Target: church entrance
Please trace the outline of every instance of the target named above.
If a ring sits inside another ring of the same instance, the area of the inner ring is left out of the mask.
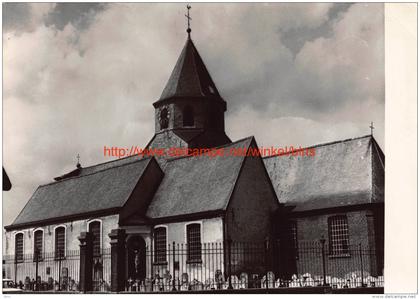
[[[146,274],[146,244],[144,240],[141,236],[137,235],[133,235],[128,238],[126,243],[127,253],[126,257],[127,259],[127,279],[144,281]]]

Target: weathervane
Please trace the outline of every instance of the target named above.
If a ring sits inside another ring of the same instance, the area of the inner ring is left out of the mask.
[[[374,128],[373,123],[372,121],[371,124],[369,127],[371,130],[371,134],[373,137],[373,132]]]
[[[189,13],[191,8],[191,7],[188,3],[187,6],[187,14],[184,16],[187,18],[187,22],[188,26],[187,30],[186,30],[188,34],[188,38],[190,39],[191,28],[190,27],[190,20],[192,20]]]

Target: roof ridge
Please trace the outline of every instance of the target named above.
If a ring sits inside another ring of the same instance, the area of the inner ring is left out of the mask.
[[[137,154],[133,154],[135,155],[125,156],[127,157],[118,158],[113,160],[107,161],[92,165],[84,167],[81,168],[83,169],[87,169],[95,167],[101,165],[114,162],[119,161],[126,159],[131,158],[135,156],[140,156]],[[146,157],[141,158],[143,159]],[[132,162],[127,162],[130,163]]]
[[[334,144],[347,142],[365,138],[368,137],[372,137],[373,139],[373,136],[369,134],[369,135],[360,136],[360,137],[349,138],[341,140],[334,141],[323,143],[318,144],[301,148],[301,150],[309,149],[314,148],[330,145]],[[265,159],[281,156],[283,155],[276,155],[266,156],[262,158]]]
[[[154,157],[144,157],[144,158],[126,163],[113,166],[90,173],[82,175],[76,176],[71,177],[48,183],[39,185],[37,189],[40,187],[43,187],[59,183],[64,181],[68,181],[68,180],[81,178],[96,174],[102,172],[107,171],[111,169],[113,169],[124,166],[136,163],[141,162],[148,159],[152,159]]]
[[[226,144],[215,147],[210,147],[207,149],[212,149],[210,150],[222,148],[233,145],[234,144],[245,141],[245,140],[254,138],[255,139],[253,135],[246,137],[241,139],[234,142],[233,142]],[[181,156],[172,158],[166,160],[167,163],[175,160],[179,160],[179,159],[195,157],[196,156],[190,155],[183,155],[185,156]],[[204,147],[203,148],[204,150]]]

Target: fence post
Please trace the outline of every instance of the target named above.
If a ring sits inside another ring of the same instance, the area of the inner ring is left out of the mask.
[[[35,270],[35,291],[37,291],[39,290],[38,279],[38,274],[39,258],[39,252],[38,247],[35,247],[35,252],[34,250],[35,257],[34,255],[35,261],[35,267],[36,265]]]
[[[265,278],[266,276],[265,282],[265,286],[268,290],[268,281],[269,263],[269,240],[267,237],[264,243],[264,247],[265,265]]]
[[[17,286],[17,256],[15,253],[15,264],[14,262],[15,266],[15,271],[14,271],[15,273],[14,274],[15,286]]]
[[[326,277],[326,269],[325,252],[325,243],[326,241],[324,237],[321,237],[320,241],[322,248],[321,246],[322,258],[323,276],[323,285],[326,286],[327,286]]]
[[[173,266],[172,264],[173,269],[171,270],[173,270],[172,287],[172,291],[176,291],[175,280],[175,243],[173,240],[173,246],[172,250],[173,258]]]
[[[232,241],[229,236],[227,240],[227,244],[228,266],[228,289],[233,289],[232,283],[231,280],[231,247]]]
[[[361,243],[359,243],[359,252],[361,267],[361,279],[362,287],[366,286],[364,285],[363,276],[363,261],[362,254]]]
[[[109,234],[111,247],[111,292],[117,292],[124,291],[125,285],[125,240],[125,230],[121,229],[112,229]]]
[[[82,232],[79,238],[80,244],[80,285],[80,290],[84,293],[89,292],[87,291],[92,291],[92,279],[93,257],[93,237],[91,232]],[[61,273],[61,268],[60,271]]]
[[[58,288],[58,290],[61,291],[61,273],[62,275],[61,263],[63,254],[61,249],[60,248],[58,252],[59,266],[59,274],[58,285],[59,283]]]

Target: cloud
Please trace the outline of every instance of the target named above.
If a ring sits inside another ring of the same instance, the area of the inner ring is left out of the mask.
[[[154,133],[154,112],[152,104],[160,95],[185,41],[185,6],[178,4],[142,4],[114,3],[103,6],[75,4],[52,4],[33,3],[20,6],[7,4],[4,10],[5,30],[3,37],[3,62],[4,164],[13,184],[12,190],[4,194],[4,222],[10,224],[38,185],[74,168],[78,152],[83,166],[109,160],[103,156],[103,146],[145,146]],[[377,125],[379,142],[383,142],[384,105],[383,42],[383,4],[356,4],[344,7],[329,3],[317,4],[210,4],[196,3],[192,9],[192,37],[228,107],[226,118],[227,132],[233,140],[255,134],[260,145],[308,145],[363,135],[369,132],[368,125],[372,119]],[[294,32],[301,37],[291,38]]]
[[[36,29],[43,21],[49,13],[51,11],[54,9],[55,5],[54,3],[13,3],[9,2],[3,4],[3,33],[12,32],[18,34],[25,31],[32,31]]]

